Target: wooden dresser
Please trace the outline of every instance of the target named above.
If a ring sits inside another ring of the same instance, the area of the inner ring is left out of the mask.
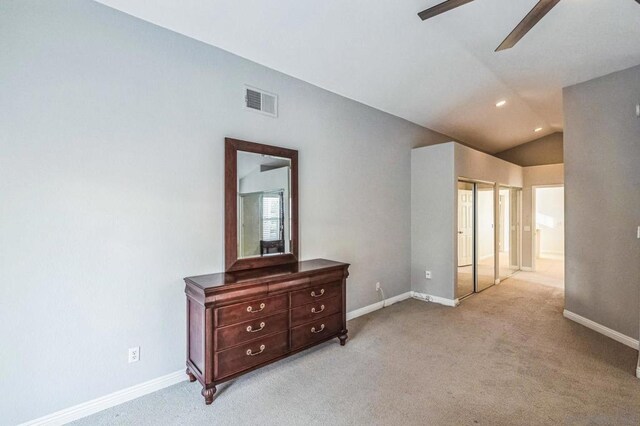
[[[347,340],[346,317],[346,281],[349,264],[320,259],[283,265],[185,278],[187,302],[187,374],[192,382],[197,379],[203,386],[202,394],[207,404],[211,404],[218,384],[333,338],[338,338],[343,346]]]

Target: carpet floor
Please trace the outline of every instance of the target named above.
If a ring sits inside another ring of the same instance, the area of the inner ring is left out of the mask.
[[[584,425],[640,425],[640,381],[634,377],[638,355],[636,351],[564,318],[562,290],[556,287],[525,281],[516,274],[513,278],[467,299],[456,309],[414,300],[408,300],[348,322],[350,339],[345,347],[340,347],[337,339],[219,386],[213,405],[205,407],[198,383],[184,382],[78,421],[77,425],[179,425],[203,423],[225,425],[520,425],[573,424]]]

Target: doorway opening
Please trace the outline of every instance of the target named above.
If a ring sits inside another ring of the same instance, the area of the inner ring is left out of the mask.
[[[559,287],[564,287],[564,234],[565,230],[564,215],[564,186],[559,184],[554,186],[541,186],[533,187],[533,224],[534,234],[532,250],[533,254],[533,269],[538,278],[547,284]]]

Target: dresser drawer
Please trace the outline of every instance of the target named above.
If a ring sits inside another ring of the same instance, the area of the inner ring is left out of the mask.
[[[341,297],[335,297],[291,309],[291,319],[292,327],[303,324],[340,312],[342,307]]]
[[[292,350],[294,350],[308,345],[333,335],[335,335],[341,331],[342,323],[342,314],[338,313],[331,316],[320,319],[307,324],[296,327],[292,329]]]
[[[291,293],[291,306],[295,307],[327,299],[341,295],[341,281],[319,285],[302,290],[295,291]]]
[[[267,335],[277,332],[287,331],[288,327],[288,310],[281,313],[236,324],[216,329],[216,351],[218,351]]]
[[[288,351],[288,331],[283,332],[251,341],[223,351],[215,353],[215,373],[214,373],[216,380],[232,375],[271,360],[287,353]]]
[[[277,312],[288,309],[288,295],[284,294],[282,295],[260,299],[248,302],[240,303],[216,309],[217,321],[217,326],[220,327],[265,317]]]

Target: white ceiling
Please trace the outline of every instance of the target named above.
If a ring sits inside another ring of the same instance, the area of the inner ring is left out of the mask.
[[[101,0],[102,3],[140,18],[218,47],[339,94],[443,133],[489,152],[497,152],[563,129],[561,88],[640,64],[640,5],[634,0],[562,0],[515,48],[498,53],[493,51],[535,4],[538,0],[478,0],[423,22],[415,14],[442,0],[329,0],[315,1],[293,0]],[[504,108],[497,109],[494,104],[503,98],[509,102]],[[533,134],[535,127],[544,127],[542,132]]]
[[[237,178],[241,179],[252,173],[261,169],[261,166],[266,166],[270,168],[278,168],[290,166],[291,162],[289,159],[242,151],[237,151]]]

